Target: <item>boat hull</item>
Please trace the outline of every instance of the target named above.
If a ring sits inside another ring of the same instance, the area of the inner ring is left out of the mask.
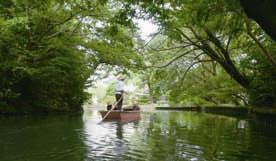
[[[138,120],[140,119],[140,111],[121,111],[113,110],[115,111],[111,111],[105,119],[104,121],[121,121],[126,122]],[[105,116],[108,111],[100,111],[102,118]]]

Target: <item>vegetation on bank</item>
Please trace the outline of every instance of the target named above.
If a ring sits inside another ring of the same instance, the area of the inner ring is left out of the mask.
[[[0,113],[56,112],[77,112],[82,110],[81,107],[85,100],[89,98],[89,94],[83,90],[90,86],[92,82],[89,78],[100,64],[108,64],[132,67],[140,63],[139,56],[131,50],[134,45],[133,36],[128,29],[118,24],[115,20],[116,12],[109,9],[113,6],[108,6],[100,1],[76,1],[72,0],[64,1],[54,0],[40,1],[28,0],[24,1],[18,0],[6,0],[1,2],[0,7],[0,96]]]
[[[268,6],[273,1],[269,1],[260,7],[256,1],[238,0],[229,1],[223,0],[202,0],[192,1],[188,0],[174,1],[161,0],[149,1],[117,0],[98,0],[94,1],[70,0],[65,1],[55,0],[40,1],[30,0],[1,0],[0,6],[0,113],[17,112],[76,112],[82,110],[81,105],[91,96],[84,90],[92,85],[94,80],[90,79],[97,69],[121,72],[131,70],[142,75],[141,81],[148,86],[151,99],[158,99],[163,95],[171,102],[177,104],[223,104],[248,105],[258,107],[276,107],[276,52],[275,35],[273,31],[274,14]],[[145,19],[154,23],[159,26],[159,30],[149,42],[142,41],[138,34],[134,19]],[[250,10],[255,3],[255,10]],[[254,11],[260,13],[257,17]]]

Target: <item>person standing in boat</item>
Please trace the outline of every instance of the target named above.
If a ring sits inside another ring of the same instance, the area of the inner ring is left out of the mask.
[[[117,102],[117,106],[116,104],[115,110],[122,110],[123,100],[123,94],[127,92],[123,89],[126,88],[123,86],[125,86],[124,82],[125,78],[123,75],[119,75],[118,78],[119,81],[118,82],[115,87],[115,97]]]

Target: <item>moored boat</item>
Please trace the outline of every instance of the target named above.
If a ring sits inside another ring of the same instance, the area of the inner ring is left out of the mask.
[[[100,112],[103,119],[107,113],[108,112],[109,112],[109,113],[104,120],[107,121],[107,120],[110,121],[117,121],[128,122],[138,120],[140,119],[140,110],[128,111],[121,111],[117,110],[109,111],[111,112],[104,110]]]

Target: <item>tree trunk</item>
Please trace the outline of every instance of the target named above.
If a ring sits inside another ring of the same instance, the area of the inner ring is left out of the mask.
[[[237,82],[243,87],[246,89],[250,88],[250,83],[248,79],[239,72],[235,66],[232,61],[224,61],[219,63],[221,64],[221,65],[228,74]]]
[[[275,42],[276,40],[276,0],[240,0],[240,3],[248,17],[254,19],[265,31]]]

